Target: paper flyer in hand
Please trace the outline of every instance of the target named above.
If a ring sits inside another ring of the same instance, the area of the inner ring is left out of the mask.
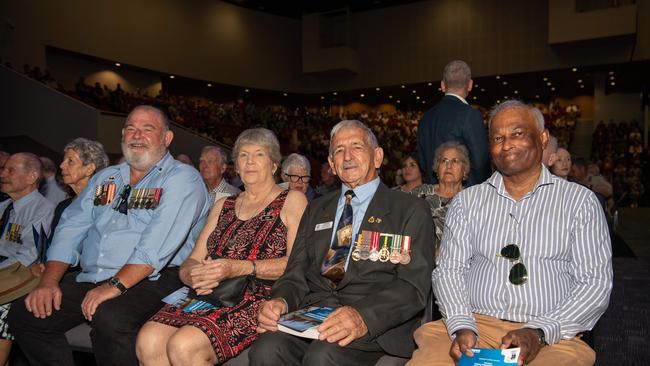
[[[195,299],[189,297],[189,287],[185,286],[175,291],[162,299],[163,302],[174,306],[180,308],[182,308],[184,312],[192,312],[196,311],[205,310],[215,309],[215,306],[207,302]]]
[[[278,322],[278,329],[283,332],[301,337],[313,339],[318,339],[319,334],[317,327],[336,309],[332,307],[317,307],[313,306],[311,307],[305,308],[288,313],[282,316]]]
[[[501,350],[500,349],[473,348],[474,356],[470,357],[464,354],[461,357],[457,366],[497,366],[510,365],[508,366],[516,365],[520,352],[520,348],[514,348]]]

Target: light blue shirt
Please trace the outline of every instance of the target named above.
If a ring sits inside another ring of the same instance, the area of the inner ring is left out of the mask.
[[[55,206],[38,192],[38,190],[34,190],[18,200],[13,202],[13,209],[10,214],[9,219],[9,223],[4,232],[0,233],[0,256],[9,257],[0,263],[0,268],[4,268],[19,261],[25,266],[31,265],[37,258],[38,252],[35,243],[32,227],[40,234],[42,228],[49,236],[49,232]],[[21,244],[15,241],[7,240],[7,234],[11,227],[11,223],[21,225],[20,236]],[[0,216],[12,200],[8,199],[0,203]]]
[[[353,240],[358,232],[370,202],[376,191],[380,183],[379,176],[371,181],[364,184],[353,189],[355,196],[351,199],[351,204],[353,212],[352,239]],[[330,243],[334,240],[339,219],[345,205],[345,192],[349,190],[350,188],[344,184],[342,184],[340,195],[338,200],[332,235]],[[347,268],[352,250],[350,250],[346,262],[345,268]]]
[[[603,210],[593,192],[584,187],[552,175],[543,165],[539,180],[531,191],[516,201],[507,192],[501,174],[497,171],[485,182],[462,191],[454,198],[446,217],[446,225],[442,242],[439,263],[433,273],[433,288],[450,335],[463,328],[470,329],[478,334],[473,312],[511,321],[525,323],[523,327],[542,328],[549,344],[572,338],[578,333],[592,328],[607,307],[612,284],[611,242]],[[514,263],[498,255],[504,246],[515,243],[520,249],[520,261],[527,268],[528,280],[522,286],[509,283],[508,275]]]
[[[106,280],[113,276],[126,264],[144,264],[155,268],[149,277],[152,281],[158,278],[158,274],[166,265],[179,266],[191,251],[195,240],[203,226],[210,204],[205,186],[197,170],[174,159],[168,152],[131,190],[132,195],[135,188],[162,188],[159,205],[155,209],[129,208],[126,215],[113,208],[117,202],[121,191],[130,179],[130,169],[127,163],[109,167],[94,175],[85,189],[63,213],[47,254],[48,260],[59,261],[73,265],[80,263],[82,271],[77,277],[78,282],[98,282]],[[94,206],[96,186],[113,182],[116,186],[115,198],[111,204]]]

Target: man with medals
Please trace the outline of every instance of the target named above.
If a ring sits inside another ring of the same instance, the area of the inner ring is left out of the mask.
[[[250,365],[372,365],[385,354],[407,358],[413,350],[412,332],[419,323],[430,292],[430,276],[433,264],[432,225],[426,203],[412,196],[388,189],[379,179],[377,173],[383,159],[383,152],[371,130],[359,121],[341,121],[331,131],[329,164],[342,183],[340,189],[312,201],[305,211],[285,273],[273,287],[270,300],[264,303],[259,313],[259,325],[260,339],[254,343],[249,354]],[[313,340],[294,336],[278,331],[277,322],[281,315],[308,306],[330,306],[338,308],[318,327],[319,339]],[[394,234],[412,238],[410,249],[413,260],[404,264],[400,263],[403,246],[394,247]]]
[[[46,365],[74,365],[73,355],[64,335],[66,331],[85,321],[90,321],[94,354],[98,365],[136,365],[135,342],[139,327],[163,305],[160,299],[180,287],[177,268],[189,254],[209,208],[207,191],[198,172],[194,168],[176,161],[167,151],[173,137],[169,121],[162,111],[150,106],[138,106],[128,116],[122,131],[122,150],[126,162],[102,170],[91,178],[87,186],[63,213],[47,255],[46,267],[39,284],[25,299],[14,302],[9,318],[17,341],[31,364]],[[68,268],[78,264],[81,271],[67,272]]]

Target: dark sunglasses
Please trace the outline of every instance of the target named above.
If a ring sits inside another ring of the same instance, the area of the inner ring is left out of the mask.
[[[509,244],[502,248],[499,255],[500,256],[505,258],[512,262],[515,262],[514,266],[511,269],[509,275],[509,280],[512,284],[517,285],[521,285],[527,282],[528,276],[526,268],[523,263],[519,262],[521,255],[519,247],[515,244]]]
[[[309,182],[311,178],[309,175],[305,176],[296,175],[286,174],[285,172],[285,174],[289,179],[291,182],[296,183],[299,181],[303,182],[304,183],[309,183]]]
[[[125,185],[122,190],[119,197],[119,200],[114,207],[114,209],[121,213],[126,215],[128,211],[128,198],[130,194],[131,190],[131,186],[129,185]]]

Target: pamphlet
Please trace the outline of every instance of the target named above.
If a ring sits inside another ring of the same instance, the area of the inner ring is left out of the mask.
[[[283,332],[301,337],[313,339],[318,339],[319,334],[317,327],[336,309],[333,307],[317,307],[313,306],[311,307],[305,308],[288,313],[282,316],[278,322],[278,329]]]
[[[500,349],[473,348],[474,356],[470,357],[464,354],[459,361],[458,366],[495,366],[516,365],[520,352],[520,348],[514,348],[501,350]]]
[[[162,299],[163,302],[174,306],[183,309],[184,312],[191,312],[203,310],[208,310],[215,309],[215,306],[207,302],[195,299],[189,297],[189,287],[185,286],[180,288]]]

